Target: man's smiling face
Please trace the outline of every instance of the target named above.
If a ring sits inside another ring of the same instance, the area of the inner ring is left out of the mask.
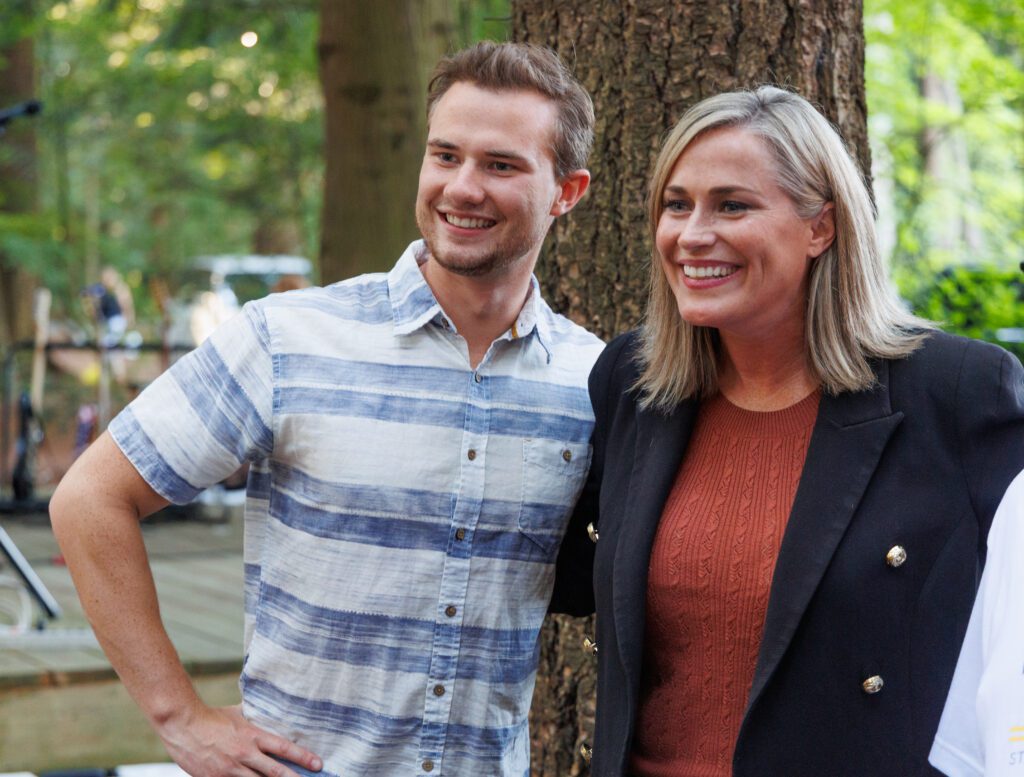
[[[438,100],[430,117],[426,151],[420,173],[416,209],[417,223],[433,258],[442,268],[459,275],[476,277],[493,276],[528,262],[531,270],[554,216],[558,214],[562,187],[555,178],[551,146],[557,114],[556,104],[537,92],[521,90],[487,91],[468,82],[457,82]]]

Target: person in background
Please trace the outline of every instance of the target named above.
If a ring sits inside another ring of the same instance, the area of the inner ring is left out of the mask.
[[[1024,466],[1024,372],[1016,358],[994,345],[947,335],[907,313],[888,281],[875,239],[872,204],[861,173],[834,128],[802,96],[767,86],[708,98],[690,109],[669,134],[658,157],[650,185],[651,291],[644,327],[612,341],[597,362],[589,383],[596,419],[591,480],[600,490],[600,507],[588,534],[577,520],[563,543],[558,595],[575,592],[577,613],[596,607],[598,679],[593,776],[917,777],[934,773],[927,760],[970,611],[987,533],[1006,485]],[[594,582],[589,601],[578,580]]]
[[[996,513],[987,540],[987,559],[966,635],[930,757],[931,764],[950,777],[1016,777],[1024,773],[1024,608],[1021,597],[1024,587],[1024,470],[1010,485]]]
[[[586,192],[594,116],[590,98],[552,51],[531,45],[482,43],[441,60],[428,89],[428,133],[415,210],[423,240],[412,243],[391,271],[267,297],[249,305],[144,391],[74,465],[50,501],[53,525],[88,616],[112,664],[178,764],[194,777],[253,775],[284,777],[320,770],[327,775],[525,775],[529,770],[528,712],[535,679],[539,630],[551,596],[557,550],[588,469],[593,416],[586,390],[587,376],[604,343],[547,307],[532,272],[553,219],[570,211]],[[198,698],[162,625],[137,520],[171,502],[184,503],[246,462],[251,461],[245,514],[246,626],[241,709],[210,708]]]
[[[134,305],[131,291],[116,268],[107,266],[102,269],[100,282],[86,287],[82,292],[90,307],[92,316],[100,328],[100,342],[105,347],[113,347],[121,341],[128,329],[134,326]]]

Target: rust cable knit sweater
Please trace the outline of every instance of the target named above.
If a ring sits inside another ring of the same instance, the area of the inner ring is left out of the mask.
[[[643,687],[632,754],[631,774],[641,777],[729,777],[734,746],[753,678],[775,562],[805,459],[820,397],[818,392],[781,411],[763,413],[741,410],[719,394],[703,403],[686,454],[663,513],[653,545],[648,580]]]

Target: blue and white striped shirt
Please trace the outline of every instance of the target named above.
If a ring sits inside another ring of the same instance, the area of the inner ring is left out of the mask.
[[[113,438],[151,486],[164,497],[180,504],[234,471],[242,460],[252,461],[245,514],[246,656],[241,679],[244,713],[254,722],[302,744],[323,758],[326,775],[524,775],[529,773],[528,711],[535,681],[539,631],[551,593],[557,549],[589,466],[593,417],[585,382],[603,343],[551,311],[536,285],[512,329],[494,342],[475,372],[469,367],[467,346],[435,299],[417,266],[423,243],[413,243],[390,273],[368,275],[327,287],[275,295],[250,305],[152,385],[110,425]]]

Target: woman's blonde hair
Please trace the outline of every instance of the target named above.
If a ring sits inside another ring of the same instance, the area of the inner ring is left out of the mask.
[[[870,358],[902,358],[917,348],[933,324],[908,313],[890,283],[876,242],[872,203],[864,180],[835,128],[800,95],[767,85],[752,91],[727,92],[704,100],[689,109],[668,135],[656,161],[649,190],[648,209],[652,248],[650,291],[640,353],[641,374],[636,387],[642,392],[642,406],[670,410],[685,399],[710,395],[718,390],[718,337],[715,329],[690,325],[680,317],[675,298],[666,279],[654,239],[663,208],[663,192],[679,155],[699,136],[718,127],[739,127],[761,138],[776,160],[778,183],[792,200],[801,218],[814,218],[828,202],[834,205],[835,238],[831,246],[814,260],[810,273],[806,321],[808,367],[827,393],[864,390],[875,382]]]

